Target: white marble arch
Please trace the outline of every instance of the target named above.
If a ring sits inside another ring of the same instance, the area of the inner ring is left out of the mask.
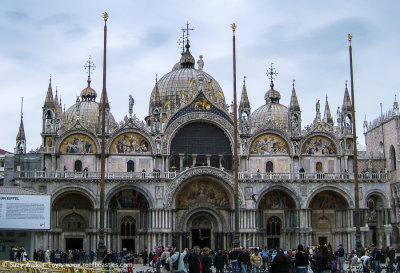
[[[114,195],[120,191],[126,189],[135,190],[144,195],[149,205],[149,209],[154,208],[155,206],[155,201],[153,198],[153,196],[147,188],[142,186],[143,185],[135,184],[121,184],[113,187],[109,189],[105,198],[105,208],[108,208],[108,205]]]
[[[164,206],[172,209],[175,205],[175,196],[179,191],[181,187],[186,181],[194,179],[198,177],[205,176],[212,177],[224,184],[227,188],[231,190],[230,192],[227,192],[230,199],[230,204],[233,204],[233,196],[234,184],[233,177],[224,171],[220,169],[213,167],[205,166],[190,168],[182,172],[172,181],[169,184],[165,191],[164,198]],[[244,194],[240,186],[239,189],[239,201],[242,208],[245,204]]]
[[[227,230],[227,226],[224,220],[224,217],[215,209],[210,206],[206,207],[202,207],[194,208],[186,212],[183,216],[179,224],[180,228],[183,232],[188,232],[188,224],[192,217],[196,217],[198,215],[203,214],[207,214],[213,218],[217,224],[217,230],[215,231],[222,232],[225,230]]]
[[[263,197],[270,192],[276,190],[280,190],[286,193],[290,197],[291,197],[296,207],[296,209],[300,209],[301,208],[301,204],[300,199],[301,201],[301,197],[299,196],[291,189],[282,185],[272,185],[274,186],[265,185],[261,190],[259,194],[258,195],[257,202],[255,202],[255,209],[259,209],[258,208]]]
[[[322,185],[321,187],[317,187],[312,190],[309,194],[308,198],[306,200],[305,208],[309,208],[311,202],[316,195],[321,192],[326,191],[332,191],[338,194],[343,197],[346,202],[347,202],[348,208],[354,208],[354,202],[353,197],[349,195],[349,193],[343,190],[340,186],[341,185],[334,185],[328,186]]]
[[[92,205],[92,208],[94,208],[98,205],[96,196],[92,191],[85,187],[80,185],[66,185],[64,186],[55,188],[52,192],[48,193],[51,195],[51,201],[52,207],[54,202],[54,201],[62,195],[72,193],[76,193],[81,194],[87,197],[90,201]]]
[[[386,198],[387,193],[379,189],[375,189],[377,188],[367,191],[364,195],[364,199],[362,203],[365,205],[365,208],[368,208],[368,199],[373,195],[375,195],[381,198],[384,204],[384,207],[390,207],[390,203],[387,197]]]

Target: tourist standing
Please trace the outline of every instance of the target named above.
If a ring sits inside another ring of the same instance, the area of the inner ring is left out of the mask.
[[[340,243],[335,253],[336,259],[337,257],[339,273],[343,273],[344,267],[344,256],[345,252],[343,247]]]
[[[302,244],[299,244],[297,248],[297,251],[295,257],[295,264],[296,272],[299,273],[306,273],[308,264],[309,263],[307,254],[305,253],[304,248]]]
[[[224,266],[228,263],[227,260],[227,256],[223,253],[221,249],[220,248],[214,258],[214,265],[216,269],[216,273],[223,273],[224,271]]]
[[[246,249],[246,248],[243,247],[241,252],[238,257],[238,261],[241,265],[242,273],[247,273],[247,269],[250,262],[250,256]]]
[[[212,264],[212,259],[210,255],[210,249],[208,247],[204,247],[206,248],[203,248],[203,254],[201,260],[201,268],[202,273],[210,273]]]
[[[254,251],[254,255],[253,253],[250,259],[250,262],[253,268],[253,273],[259,273],[259,270],[262,264],[262,258],[260,254],[259,255],[259,250],[257,247]]]
[[[202,267],[200,249],[198,246],[195,246],[193,251],[189,256],[187,260],[188,260],[189,268],[189,272],[192,273],[201,273],[202,271]]]

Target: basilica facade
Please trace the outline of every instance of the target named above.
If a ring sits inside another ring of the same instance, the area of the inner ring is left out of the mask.
[[[133,112],[134,99],[128,97],[129,111],[121,123],[114,119],[109,103],[115,94],[110,93],[105,100],[106,117],[105,218],[106,247],[111,250],[130,249],[136,251],[151,250],[158,245],[174,244],[179,247],[208,246],[214,249],[232,247],[234,227],[233,137],[234,127],[232,107],[227,105],[224,92],[216,79],[205,71],[203,55],[196,61],[190,51],[190,45],[188,39],[177,63],[171,65],[172,69],[157,81],[149,94],[149,111],[145,120],[139,120]],[[280,104],[281,94],[275,86],[275,69],[269,68],[269,88],[265,88],[264,104],[253,111],[247,94],[246,83],[242,85],[238,117],[239,131],[238,135],[240,220],[240,244],[245,247],[294,248],[300,243],[310,245],[330,243],[335,246],[341,243],[348,250],[355,248],[353,149],[351,99],[346,85],[343,102],[334,121],[327,100],[322,114],[319,100],[316,106],[316,115],[312,124],[302,126],[301,110],[294,84],[292,90],[285,90],[281,95],[290,98],[290,105]],[[55,95],[50,81],[42,110],[42,144],[40,148],[41,170],[16,170],[14,175],[15,183],[51,195],[51,230],[34,233],[35,248],[48,249],[63,249],[82,248],[87,251],[97,249],[100,223],[100,160],[102,99],[98,100],[97,93],[91,86],[89,61],[89,78],[75,104],[63,110],[56,91]],[[397,245],[399,240],[393,233],[393,212],[388,194],[391,190],[391,175],[385,170],[372,173],[370,169],[359,176],[362,244]],[[22,121],[17,140],[16,153],[22,153],[26,147]]]

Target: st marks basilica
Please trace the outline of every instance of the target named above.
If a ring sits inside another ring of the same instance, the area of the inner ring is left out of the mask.
[[[121,122],[114,120],[110,103],[116,94],[109,93],[106,101],[105,234],[105,244],[108,249],[150,250],[159,245],[175,244],[179,247],[208,246],[212,248],[231,248],[234,233],[233,155],[234,126],[232,105],[227,105],[224,93],[217,80],[205,71],[205,62],[202,55],[196,60],[191,53],[191,46],[187,37],[181,55],[166,74],[157,80],[152,90],[148,90],[149,98],[148,116],[140,121],[134,113],[134,98],[128,97],[129,112]],[[293,248],[299,243],[310,245],[330,243],[335,246],[342,243],[346,250],[355,249],[353,149],[354,141],[352,133],[352,103],[346,83],[343,89],[343,103],[337,110],[334,121],[327,99],[321,111],[319,100],[316,105],[314,122],[306,126],[302,126],[302,113],[294,83],[292,90],[278,91],[275,68],[271,65],[265,85],[258,88],[265,91],[265,104],[252,110],[244,80],[241,90],[238,118],[239,128],[239,156],[240,246],[248,246]],[[42,109],[42,145],[36,154],[26,154],[26,142],[22,118],[14,152],[27,160],[36,156],[38,160],[35,168],[26,164],[15,165],[11,179],[2,186],[16,186],[51,195],[51,230],[32,232],[30,240],[36,249],[61,249],[82,248],[86,251],[97,249],[99,237],[100,201],[100,157],[102,100],[91,86],[91,60],[87,61],[88,79],[75,103],[65,110],[50,80],[47,90],[43,90],[44,103]],[[399,110],[396,101],[393,110],[380,121],[364,125],[368,149],[359,159],[360,183],[361,245],[399,246],[398,224],[399,220],[398,203],[400,191],[397,168],[399,139],[379,129],[391,125],[398,135]],[[281,97],[291,98],[288,106],[280,104]]]

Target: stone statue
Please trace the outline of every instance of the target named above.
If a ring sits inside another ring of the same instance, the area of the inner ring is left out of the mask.
[[[133,110],[134,100],[132,96],[133,95],[129,95],[129,114],[131,118],[132,116]]]
[[[340,107],[338,107],[337,112],[337,122],[339,126],[341,123],[341,116]]]
[[[159,154],[160,154],[161,150],[161,141],[160,137],[156,137],[155,141],[156,147],[156,153]]]
[[[316,104],[316,112],[317,114],[320,113],[320,100],[318,100]]]
[[[169,160],[170,168],[176,168],[175,163],[175,153],[176,152],[172,151],[169,157]]]
[[[202,72],[203,71],[204,63],[203,58],[202,60],[203,56],[201,55],[200,54],[199,59],[197,62],[198,66],[198,70]]]
[[[297,134],[298,132],[299,123],[298,125],[298,119],[296,115],[292,115],[291,122],[292,132]]]

